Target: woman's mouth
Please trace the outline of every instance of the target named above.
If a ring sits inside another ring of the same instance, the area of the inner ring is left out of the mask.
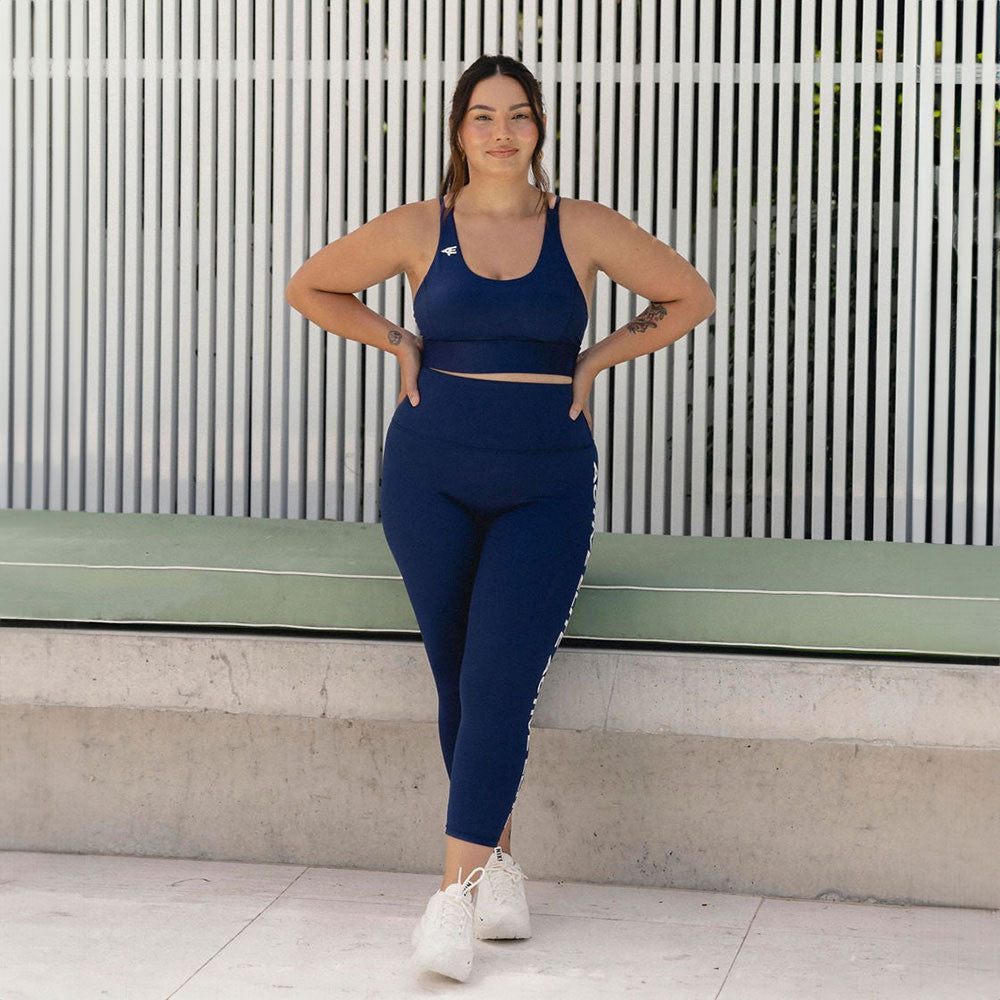
[[[514,155],[519,151],[515,148],[507,148],[505,149],[497,149],[489,151],[490,155],[503,158],[509,157]]]

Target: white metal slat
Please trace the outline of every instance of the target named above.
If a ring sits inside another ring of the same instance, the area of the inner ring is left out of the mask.
[[[438,157],[427,162],[433,152],[429,145],[425,165],[425,176],[435,195],[439,195],[441,181],[450,159],[448,118],[450,114],[453,89],[459,75],[460,54],[462,41],[462,30],[459,14],[458,0],[445,0],[443,16],[434,26],[433,34],[437,41],[442,59],[429,68],[428,87],[428,112],[438,105],[440,115],[431,122],[430,137],[437,149]]]
[[[347,98],[348,118],[348,137],[358,137],[346,146],[347,184],[346,227],[349,232],[363,224],[364,142],[356,139],[363,136],[365,91],[364,70],[365,5],[362,0],[348,0],[349,40],[348,66],[349,74]],[[360,375],[364,345],[358,341],[348,339],[345,345],[343,397],[344,416],[343,437],[343,501],[342,520],[355,522],[360,519],[362,500],[361,465],[362,460]]]
[[[123,8],[125,35],[120,71],[124,77],[124,119],[121,135],[124,148],[124,173],[123,178],[124,214],[121,220],[121,238],[123,246],[123,308],[120,332],[122,340],[121,365],[122,418],[119,430],[122,440],[122,458],[121,511],[138,512],[141,508],[141,412],[142,368],[146,347],[140,309],[142,285],[141,260],[140,200],[141,188],[144,182],[142,158],[139,142],[142,116],[141,86],[139,68],[142,51],[142,33],[141,10],[127,4]]]
[[[636,425],[636,390],[644,391],[644,386],[636,381],[634,359],[614,367],[615,390],[614,463],[612,474],[621,486],[619,497],[613,509],[612,530],[631,530],[633,501],[644,494],[645,460],[640,454],[644,435]],[[613,203],[621,215],[634,220],[633,201],[633,173],[636,145],[634,135],[634,123],[636,51],[635,4],[623,4],[620,13],[620,28],[616,33],[620,50],[618,65],[617,111],[611,120],[616,124],[618,159],[617,183]],[[616,285],[614,299],[615,324],[621,326],[637,314],[636,295],[624,285]]]
[[[651,233],[655,231],[654,208],[654,177],[655,165],[653,152],[656,88],[656,7],[646,3],[641,9],[638,62],[639,103],[636,140],[632,155],[638,157],[637,225]],[[633,531],[649,532],[650,493],[647,484],[652,480],[652,468],[656,461],[651,422],[663,422],[664,414],[653,415],[648,387],[652,368],[666,363],[666,350],[653,354],[640,355],[632,363],[634,374],[632,427],[634,439],[631,507],[628,518]]]
[[[48,498],[48,421],[49,401],[48,372],[51,356],[48,297],[49,269],[49,227],[50,205],[48,190],[49,161],[46,153],[50,136],[48,122],[50,103],[47,73],[40,73],[32,82],[32,101],[31,250],[32,269],[35,275],[32,285],[30,323],[30,353],[29,452],[30,484],[29,501],[31,508],[44,509]],[[35,66],[48,66],[49,6],[36,6],[31,43]]]
[[[895,153],[898,144],[896,128],[898,73],[896,54],[898,46],[898,30],[895,7],[890,6],[884,10],[882,70],[879,199],[880,208],[877,249],[880,276],[876,318],[875,392],[866,402],[873,412],[872,428],[874,441],[873,456],[874,477],[865,491],[855,498],[855,509],[864,510],[865,493],[871,493],[873,508],[873,540],[888,540],[889,465],[888,434],[892,416],[889,393],[893,376],[890,355],[893,331],[891,274],[901,279],[899,262],[893,247],[895,223],[893,212],[898,194],[894,183]],[[900,411],[897,401],[896,420]],[[863,537],[856,532],[853,537]]]
[[[994,285],[995,251],[994,212],[985,210],[986,194],[996,191],[995,157],[986,154],[996,141],[995,103],[998,98],[997,73],[998,3],[988,2],[984,5],[983,22],[981,111],[978,124],[980,151],[978,185],[980,200],[976,222],[977,254],[976,260],[978,293],[976,307],[975,332],[977,358],[974,393],[977,416],[973,436],[972,469],[973,495],[971,544],[985,545],[990,530],[988,509],[990,427],[986,415],[989,411],[991,389],[989,363],[991,340],[996,323],[995,316],[991,316],[991,295],[986,292]],[[993,462],[994,482],[992,544],[1000,546],[1000,459]],[[1000,393],[995,382],[992,387],[994,408],[1000,406]],[[1000,437],[994,428],[994,448],[1000,448]]]
[[[821,10],[820,101],[818,158],[816,261],[816,291],[814,337],[813,412],[811,466],[811,484],[812,512],[810,537],[821,538],[826,534],[825,522],[831,501],[826,492],[828,422],[829,368],[828,360],[830,325],[829,290],[824,284],[831,272],[830,251],[831,245],[832,171],[833,95],[835,63],[835,7],[827,2]],[[842,414],[834,414],[834,423],[842,419]]]
[[[217,202],[214,216],[216,285],[215,310],[214,410],[210,434],[214,434],[212,512],[231,516],[234,512],[233,482],[234,456],[234,358],[236,337],[234,299],[234,239],[233,198],[239,175],[234,173],[235,113],[233,87],[235,50],[233,28],[234,0],[218,0],[216,7],[218,28],[216,65],[219,75],[212,85],[217,106],[217,126],[215,135],[216,163],[215,183]]]
[[[106,181],[107,198],[106,207],[107,257],[106,283],[104,287],[106,339],[105,347],[104,454],[105,459],[102,510],[111,512],[123,510],[122,497],[122,378],[123,368],[121,287],[123,255],[122,243],[123,149],[123,121],[122,117],[124,40],[122,35],[123,13],[120,0],[108,0],[108,18],[107,143],[108,151]]]
[[[87,36],[88,76],[86,83],[87,130],[87,211],[86,254],[83,259],[84,279],[87,287],[86,330],[85,435],[84,510],[94,512],[103,511],[105,426],[103,415],[105,370],[105,303],[100,291],[105,285],[106,255],[103,203],[106,173],[106,107],[104,96],[105,61],[103,57],[106,42],[104,12],[95,4],[88,7]]]
[[[143,424],[142,511],[172,513],[176,491],[177,417],[175,399],[177,380],[176,358],[178,318],[174,302],[174,278],[177,266],[177,100],[176,96],[177,12],[168,9],[163,16],[147,7],[148,31],[147,52],[163,53],[163,64],[154,73],[151,87],[147,81],[147,104],[145,122],[145,157],[156,177],[145,186],[145,218],[155,219],[155,225],[145,233],[144,258],[143,330],[155,353],[155,366],[147,362],[143,367]]]
[[[177,95],[179,12],[175,7],[167,10],[160,27],[163,64],[166,71],[162,80],[158,123],[162,153],[158,161],[161,229],[158,258],[160,290],[152,322],[159,329],[159,371],[157,429],[156,506],[149,508],[158,513],[175,513],[177,500],[178,428],[177,400],[179,379],[178,364],[178,346],[181,335],[180,315],[177,310],[176,294],[179,263],[178,230],[178,164],[180,108]]]
[[[284,145],[276,147],[285,154],[275,161],[281,168],[275,172],[274,200],[276,217],[289,220],[275,234],[274,270],[270,297],[281,317],[277,327],[284,339],[287,370],[287,423],[285,450],[288,473],[285,482],[285,518],[303,518],[306,514],[308,485],[306,467],[309,404],[307,382],[308,330],[300,317],[294,319],[284,296],[289,274],[303,260],[307,233],[306,225],[307,211],[299,197],[308,185],[307,135],[309,4],[291,4],[284,17],[274,21],[282,27],[275,35],[275,63],[285,88],[275,90],[275,109],[279,109]]]
[[[577,90],[580,66],[577,56],[578,33],[579,27],[575,8],[564,4],[558,28],[558,43],[561,47],[561,81],[558,97],[558,115],[554,115],[556,95],[546,95],[551,104],[549,129],[553,134],[552,140],[553,158],[547,158],[552,182],[563,197],[582,198],[579,188],[577,147]],[[543,45],[543,56],[546,60],[556,56],[550,50],[550,44]],[[585,334],[581,348],[588,347],[592,325]],[[555,21],[551,11],[543,24],[551,25]],[[557,143],[554,135],[557,124],[559,133]]]
[[[522,27],[520,43],[521,49],[521,60],[533,73],[537,73],[539,54],[538,50],[539,16],[538,6],[539,0],[522,0]],[[563,66],[568,69],[573,69],[575,65],[575,51],[570,57],[563,59]],[[555,22],[555,11],[550,7],[548,20]],[[516,2],[510,5],[516,10]],[[550,100],[556,99],[554,94]],[[550,164],[555,162],[550,160]]]
[[[792,401],[789,379],[789,345],[793,332],[791,327],[792,191],[793,167],[791,140],[793,129],[795,51],[796,39],[794,34],[795,10],[793,5],[783,4],[780,9],[776,127],[778,139],[777,146],[779,161],[785,168],[778,170],[776,194],[775,249],[773,383],[773,415],[771,493],[772,506],[770,528],[772,536],[784,537],[790,499],[787,492],[786,469],[788,458],[787,440]]]
[[[895,388],[895,405],[893,442],[892,539],[907,541],[911,536],[909,489],[911,481],[911,396],[912,334],[916,321],[913,309],[915,207],[917,160],[917,69],[919,54],[919,9],[906,12],[903,26],[901,123],[898,144],[898,154],[900,165],[898,249],[896,262],[897,284],[896,311],[893,321],[896,329]],[[876,529],[875,540],[882,540]]]
[[[481,8],[484,2],[491,8],[496,0],[463,0],[463,46],[461,57],[463,67],[468,65],[485,51],[483,47],[482,34],[482,12]],[[450,96],[454,83],[447,91]]]
[[[691,233],[693,219],[691,196],[694,185],[694,140],[696,108],[694,104],[695,40],[695,25],[698,18],[697,0],[686,0],[682,3],[679,39],[679,84],[676,114],[677,128],[677,143],[674,155],[677,177],[677,211],[672,246],[687,260],[692,260]],[[687,436],[688,431],[689,369],[692,336],[687,334],[669,348],[671,377],[671,399],[669,431],[671,437],[669,475],[669,532],[681,536],[688,531],[686,489],[689,467]]]
[[[956,60],[957,50],[956,9],[946,4],[941,11],[942,27],[940,70],[939,166],[936,189],[938,202],[937,223],[936,309],[933,315],[935,344],[933,362],[934,400],[930,477],[931,513],[931,543],[946,543],[950,520],[948,458],[952,443],[949,437],[948,410],[952,388],[949,383],[952,324],[951,317],[952,246],[954,238],[953,216],[955,200],[952,180],[955,132]]]
[[[855,387],[867,385],[867,369],[871,259],[872,177],[874,106],[874,51],[875,39],[871,4],[865,7],[861,33],[861,99],[859,111],[855,114],[856,35],[855,12],[848,3],[843,9],[840,34],[839,133],[838,165],[835,200],[837,212],[834,275],[835,286],[833,324],[832,418],[831,491],[828,499],[832,538],[840,540],[849,537],[847,510],[854,498],[853,484],[857,482],[859,461],[864,475],[863,455],[866,414],[854,407],[852,478],[848,480],[848,426],[850,365],[853,359]],[[855,155],[854,130],[856,119],[859,123],[860,138],[858,155],[857,230],[852,219],[853,187],[853,167]],[[852,293],[855,301],[853,358],[850,345]],[[857,258],[852,251],[852,235],[857,239]],[[864,504],[862,496],[861,534],[864,530]],[[852,519],[850,532],[857,532],[858,522]]]
[[[580,200],[593,200],[597,199],[595,168],[597,129],[598,10],[596,0],[581,0],[579,30],[581,56],[580,65],[580,108],[578,172],[577,182]],[[598,488],[595,515],[595,526],[598,531],[606,530],[609,477],[606,470],[607,421],[599,418],[598,403],[608,375],[601,372],[595,380],[591,400],[591,412],[594,425],[594,436],[599,455]],[[584,346],[589,346],[609,333],[606,319],[598,310],[598,292],[608,279],[598,271],[591,294],[589,324]]]
[[[410,3],[407,37],[407,69],[405,86],[406,100],[406,148],[403,156],[405,175],[403,186],[403,202],[410,203],[423,200],[427,197],[421,185],[421,165],[425,156],[425,145],[431,130],[438,132],[438,118],[427,124],[423,119],[423,68],[422,14],[424,3]],[[415,332],[416,328],[412,305],[412,290],[408,280],[404,280],[402,293],[403,307],[403,325],[408,331]],[[401,382],[398,362],[393,362],[392,401],[394,405],[401,388]],[[428,61],[435,57],[428,55]],[[436,175],[441,171],[439,165]]]
[[[167,330],[165,338],[158,324],[161,267],[159,247],[163,226],[160,214],[160,192],[162,161],[160,135],[162,119],[162,82],[158,57],[161,37],[160,10],[159,5],[148,5],[143,8],[142,35],[142,55],[146,69],[137,82],[142,88],[141,113],[142,133],[142,228],[141,261],[140,310],[136,339],[141,351],[136,381],[140,396],[137,418],[139,422],[138,511],[156,511],[158,504],[160,445],[161,428],[158,397],[162,345],[171,343],[173,331]]]
[[[810,396],[808,362],[811,328],[808,304],[810,297],[810,258],[812,247],[811,223],[813,156],[813,99],[815,80],[814,42],[815,16],[814,0],[802,0],[798,45],[800,66],[798,130],[798,154],[796,168],[796,249],[794,267],[794,358],[791,437],[792,453],[789,505],[792,538],[805,538],[807,533],[808,497],[809,483],[807,479],[808,438],[807,413]]]
[[[212,423],[215,414],[214,395],[216,334],[215,325],[215,303],[219,276],[215,273],[214,230],[216,211],[215,178],[218,152],[215,141],[217,128],[216,83],[213,75],[205,75],[199,80],[197,110],[199,128],[197,138],[198,161],[196,207],[197,230],[196,361],[195,470],[195,513],[204,515],[217,513],[213,497],[215,453]],[[201,66],[214,66],[215,44],[215,18],[200,4],[198,15],[198,61]]]
[[[453,91],[462,70],[462,52],[464,27],[460,14],[459,0],[445,0],[445,6],[442,30],[443,36],[443,70],[441,88],[443,106],[442,123],[442,146],[441,165],[434,164],[433,176],[438,177],[446,166],[450,156],[450,150],[448,142],[448,118],[450,114]]]
[[[302,142],[303,155],[308,151],[308,159],[303,165],[305,180],[300,189],[292,187],[293,219],[296,212],[301,213],[303,222],[298,237],[293,236],[289,249],[289,273],[285,274],[286,281],[301,264],[326,243],[326,215],[323,195],[327,145],[321,139],[326,133],[326,123],[333,110],[327,103],[326,62],[327,12],[325,4],[314,4],[309,21],[309,43],[293,51],[309,53],[308,68],[303,74],[309,109],[308,121],[302,108],[303,134],[293,142]],[[324,338],[330,335],[289,310],[289,328],[293,345],[296,339],[302,339],[306,358],[306,408],[303,432],[305,517],[312,521],[323,516],[323,399],[324,393],[323,360]],[[293,115],[292,128],[299,124]]]
[[[910,411],[912,448],[912,478],[910,484],[911,534],[906,540],[917,542],[929,541],[927,530],[929,470],[928,454],[930,430],[929,419],[930,411],[931,333],[933,322],[931,313],[933,221],[935,190],[934,145],[935,33],[934,4],[922,3],[920,10],[916,164],[917,176],[915,207],[916,235],[912,248],[914,254],[912,324],[912,402]]]
[[[881,226],[887,213],[891,224],[892,207],[880,202],[877,211],[873,200],[876,68],[875,58],[876,36],[876,10],[867,4],[863,11],[861,31],[862,46],[861,61],[860,139],[858,150],[858,189],[857,258],[854,267],[842,273],[838,266],[837,339],[835,355],[838,368],[842,356],[846,367],[849,348],[848,330],[845,325],[843,341],[840,337],[840,311],[849,309],[849,296],[845,295],[843,306],[839,299],[841,284],[845,281],[849,287],[852,271],[857,277],[854,330],[853,419],[851,481],[847,482],[845,465],[843,483],[848,492],[851,517],[850,535],[846,527],[846,509],[834,512],[834,526],[839,512],[845,519],[842,537],[865,538],[866,498],[869,491],[875,488],[875,481],[867,483],[868,397],[871,318],[875,314],[879,287],[891,271],[880,257],[876,259],[877,268],[873,268],[872,239],[873,223]],[[847,413],[846,379],[845,396],[835,393],[834,413]],[[846,15],[843,38],[854,38],[853,15],[848,25]],[[855,119],[843,112],[841,130],[842,138],[845,131],[843,123]],[[841,501],[836,489],[839,467],[834,472],[835,502]],[[844,420],[834,420],[835,441]],[[886,469],[875,468],[874,475],[884,480]],[[844,66],[841,70],[841,97],[844,92]],[[874,289],[870,285],[869,276],[874,271],[876,276]],[[845,200],[842,195],[837,202],[842,205]]]
[[[31,333],[29,325],[32,260],[31,256],[32,240],[30,203],[32,191],[31,98],[32,85],[30,70],[32,56],[31,5],[21,0],[14,12],[14,54],[21,71],[22,85],[14,88],[13,127],[15,158],[13,166],[15,190],[24,194],[13,202],[12,230],[15,265],[13,284],[12,333],[13,345],[9,385],[11,394],[10,427],[12,445],[10,458],[12,474],[11,501],[13,508],[30,508],[30,421]]]
[[[251,114],[253,38],[250,0],[236,0],[234,49],[236,58],[234,105],[235,127],[234,143],[235,195],[233,226],[233,381],[231,509],[234,516],[250,516],[250,496],[252,473],[248,468],[251,457],[250,425],[252,400],[251,396],[250,343],[252,334],[253,288],[250,279],[252,260],[250,253],[252,241],[251,216],[253,120]]]
[[[603,445],[600,449],[606,470],[610,466],[610,475],[605,477],[603,497],[609,504],[605,517],[608,530],[613,530],[623,499],[624,481],[615,473],[621,464],[613,443],[616,436],[615,429],[627,416],[627,409],[622,413],[622,392],[615,393],[615,410],[611,411],[611,385],[616,373],[613,367],[595,380],[593,417],[596,429],[605,431]],[[615,119],[614,82],[617,5],[602,4],[594,15],[600,17],[598,108],[598,132],[602,146],[610,148]],[[610,279],[600,274],[595,291],[595,314],[599,329],[605,337],[616,329],[617,318],[615,314]],[[610,157],[599,157],[596,172],[597,200],[605,205],[613,205],[613,163]]]
[[[272,324],[266,301],[271,256],[269,212],[271,181],[272,114],[271,79],[271,29],[269,7],[256,4],[254,9],[253,70],[254,143],[253,148],[253,267],[251,284],[253,300],[251,415],[251,517],[272,517],[271,485],[274,475],[270,459],[271,450],[270,439],[272,392],[271,357]]]
[[[668,245],[674,245],[674,218],[672,205],[675,147],[673,134],[675,117],[674,84],[676,77],[675,53],[676,31],[673,11],[660,11],[659,58],[660,77],[658,91],[659,104],[655,158],[656,216],[653,234]],[[653,534],[665,534],[668,530],[668,508],[667,499],[670,483],[667,457],[669,433],[670,391],[671,352],[665,352],[651,360],[653,374],[650,407],[653,417],[651,429],[650,529]]]
[[[697,168],[694,175],[695,195],[695,241],[691,262],[703,276],[710,279],[712,275],[711,249],[714,238],[713,228],[718,216],[713,214],[711,203],[713,182],[712,155],[713,138],[717,131],[714,116],[715,85],[712,76],[716,32],[715,5],[702,5],[698,56],[698,97],[696,115],[698,126]],[[706,320],[685,336],[693,356],[690,481],[691,496],[690,535],[705,536],[710,503],[708,492],[709,434],[708,424],[710,391],[709,363],[710,323]]]
[[[518,20],[520,0],[503,0],[502,41],[499,46],[499,51],[512,57],[523,60],[523,46],[521,42],[522,32],[519,28]],[[525,17],[524,25],[525,33],[530,35],[532,27]]]
[[[296,464],[292,454],[293,362],[291,349],[288,308],[284,295],[289,269],[289,256],[284,223],[279,221],[288,217],[289,165],[290,89],[288,75],[294,11],[285,5],[275,3],[273,21],[274,72],[272,90],[267,100],[272,101],[272,177],[267,199],[275,224],[269,227],[270,274],[260,294],[267,304],[270,324],[271,367],[270,424],[270,494],[268,516],[282,518],[295,516],[298,495],[289,478]]]
[[[304,126],[307,119],[308,95],[308,5],[292,5],[283,20],[276,15],[275,52],[284,55],[280,61],[282,86],[275,89],[276,113],[284,143],[280,148],[284,155],[276,161],[274,200],[276,218],[297,217],[298,227],[290,233],[288,224],[281,226],[280,237],[291,236],[293,243],[280,239],[276,226],[274,257],[276,264],[272,273],[271,300],[280,322],[275,323],[284,342],[286,370],[285,460],[286,465],[284,517],[305,518],[308,501],[307,463],[309,418],[308,369],[309,336],[306,331],[292,329],[291,312],[284,300],[284,290],[293,267],[292,247],[297,239],[306,240],[303,225],[308,212],[292,210],[294,196],[309,189]]]
[[[742,5],[739,40],[738,93],[738,139],[737,158],[734,311],[731,433],[732,437],[731,536],[745,537],[748,500],[747,465],[747,430],[749,407],[749,348],[752,320],[750,296],[752,141],[755,124],[753,116],[753,39],[755,25],[754,12],[748,5]]]
[[[385,210],[393,209],[404,202],[403,187],[404,162],[413,159],[405,142],[404,121],[404,58],[407,54],[403,46],[405,6],[391,3],[388,8],[387,37],[387,50],[388,61],[386,77],[387,89],[385,112],[387,139],[385,168],[386,186]],[[387,426],[395,410],[399,379],[399,364],[394,356],[383,351],[380,415],[376,424],[379,432],[368,435],[374,448],[379,474],[376,486],[381,480],[381,449]],[[386,294],[384,314],[389,321],[400,326],[405,326],[401,305],[403,290],[403,276],[398,274],[385,281]],[[418,145],[414,144],[414,154],[418,153]]]
[[[67,397],[72,376],[67,366],[69,353],[69,329],[76,325],[74,317],[67,315],[66,306],[68,277],[67,270],[68,257],[67,172],[59,167],[68,162],[66,135],[68,128],[67,106],[68,72],[68,9],[56,4],[52,11],[51,29],[53,80],[51,101],[50,182],[51,186],[49,304],[50,367],[48,372],[50,403],[46,417],[49,427],[46,444],[47,482],[45,505],[47,509],[66,509],[66,464],[68,453],[67,433],[73,426],[67,422]],[[55,85],[56,80],[65,81],[64,85]]]
[[[183,0],[178,30],[182,71],[180,83],[179,189],[178,304],[177,331],[177,514],[197,514],[194,486],[196,477],[196,329],[197,319],[195,293],[197,250],[195,183],[198,151],[194,128],[196,120],[196,81],[191,70],[197,59],[197,36],[195,32],[197,0]]]
[[[467,64],[481,52],[485,54],[496,54],[501,52],[500,31],[500,5],[498,0],[479,0],[482,7],[482,42],[478,47],[474,46],[472,51],[466,51],[465,63]],[[478,5],[467,1],[466,10]]]
[[[952,450],[952,528],[949,540],[956,544],[969,544],[967,521],[970,505],[968,482],[969,469],[968,456],[974,425],[970,427],[969,413],[972,372],[973,289],[974,185],[976,94],[976,6],[964,5],[962,9],[962,38],[960,100],[960,123],[954,140],[959,150],[959,173],[957,191],[957,217],[955,330],[954,375],[949,377],[954,399],[953,424],[950,436]]]
[[[13,276],[12,282],[0,286],[0,362],[8,370],[8,379],[0,379],[0,507],[12,507],[16,474],[10,442],[14,431],[10,416],[14,392],[14,355],[16,344],[13,295],[22,266],[10,239],[0,241],[0,273]],[[0,73],[0,106],[7,111],[0,119],[0,191],[11,190],[15,176],[14,145],[16,109],[13,102],[14,89],[13,80],[23,62],[15,46],[18,5],[16,1],[0,12],[0,62],[11,65],[12,73]],[[11,199],[4,197],[0,202],[0,232],[14,235],[14,218]]]
[[[385,44],[384,10],[381,4],[371,4],[368,9],[368,90],[366,192],[365,220],[377,217],[384,209],[381,186],[385,170],[383,146],[383,125],[385,110],[382,55]],[[364,393],[363,479],[361,521],[373,521],[377,510],[379,454],[381,449],[382,411],[382,391],[386,354],[380,347],[364,345],[365,362]],[[365,291],[365,302],[377,313],[386,314],[386,288],[383,283]]]
[[[549,176],[550,184],[555,185],[557,181],[556,172],[554,168],[558,157],[556,136],[557,116],[553,111],[557,97],[557,28],[556,19],[553,13],[543,21],[543,57],[540,69],[529,66],[539,81],[542,93],[543,107],[547,122],[546,137],[542,152],[542,165]]]
[[[342,337],[320,329],[315,335],[320,339],[325,360],[323,517],[335,520],[344,520],[344,422],[341,404],[343,393],[348,342]],[[319,220],[325,231],[310,248],[310,255],[320,244],[325,245],[344,234],[347,209],[345,198],[346,165],[342,154],[346,146],[346,75],[342,72],[333,73],[329,86],[329,130],[325,152],[328,163],[326,181],[326,216]],[[347,64],[347,0],[331,0],[329,8],[329,44],[331,64],[344,68]]]
[[[756,194],[755,292],[754,296],[752,338],[754,349],[752,388],[753,399],[751,469],[751,533],[755,538],[774,535],[773,525],[768,522],[768,462],[772,439],[769,428],[770,416],[768,410],[769,340],[772,317],[770,308],[771,278],[771,170],[758,168]],[[769,161],[772,144],[773,87],[774,83],[774,0],[763,0],[760,10],[760,45],[757,93],[758,97],[756,131],[759,160]]]
[[[426,33],[426,59],[422,97],[426,111],[422,124],[423,134],[423,167],[424,185],[421,194],[423,199],[438,197],[441,178],[448,156],[447,145],[443,145],[443,133],[447,125],[447,110],[442,92],[442,68],[444,64],[444,52],[441,25],[441,0],[434,2],[427,0]],[[412,294],[409,306],[412,314]]]
[[[716,301],[714,320],[714,369],[712,431],[712,482],[710,535],[721,536],[727,534],[728,466],[729,451],[728,436],[730,315],[731,289],[732,237],[733,157],[736,38],[734,17],[721,18],[719,26],[720,63],[719,72],[718,167],[717,204],[715,226],[715,253],[713,289]]]

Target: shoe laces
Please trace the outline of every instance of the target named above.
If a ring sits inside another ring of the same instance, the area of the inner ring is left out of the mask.
[[[487,868],[485,872],[489,879],[492,890],[497,901],[501,901],[514,895],[521,881],[528,880],[528,876],[524,874],[516,862],[505,860],[501,863],[496,863]]]
[[[461,890],[458,894],[445,892],[443,896],[442,905],[440,913],[440,923],[443,928],[460,933],[465,922],[469,920],[472,914],[473,905],[471,897],[471,891],[483,877],[485,869],[481,866],[472,870],[463,884],[462,879],[462,871],[460,867],[458,880],[453,884],[461,886]]]

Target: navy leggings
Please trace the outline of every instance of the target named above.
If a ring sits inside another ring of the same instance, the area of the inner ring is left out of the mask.
[[[541,683],[566,628],[588,562],[593,539],[598,469],[598,452],[584,415],[571,420],[572,384],[495,381],[448,374],[424,366],[418,375],[419,403],[414,407],[406,396],[397,407],[386,433],[381,486],[381,522],[419,625],[438,694],[440,743],[450,783],[445,833],[453,837],[490,847],[497,845],[523,780],[530,740],[530,724]]]

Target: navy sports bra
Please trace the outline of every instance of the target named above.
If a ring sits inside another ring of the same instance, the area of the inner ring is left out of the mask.
[[[423,365],[464,373],[521,372],[572,375],[589,318],[586,300],[565,253],[559,232],[558,200],[548,209],[541,253],[531,273],[512,279],[490,279],[471,272],[461,252],[452,211],[445,214],[441,198],[440,236],[435,257],[414,298],[414,313],[423,342]]]

